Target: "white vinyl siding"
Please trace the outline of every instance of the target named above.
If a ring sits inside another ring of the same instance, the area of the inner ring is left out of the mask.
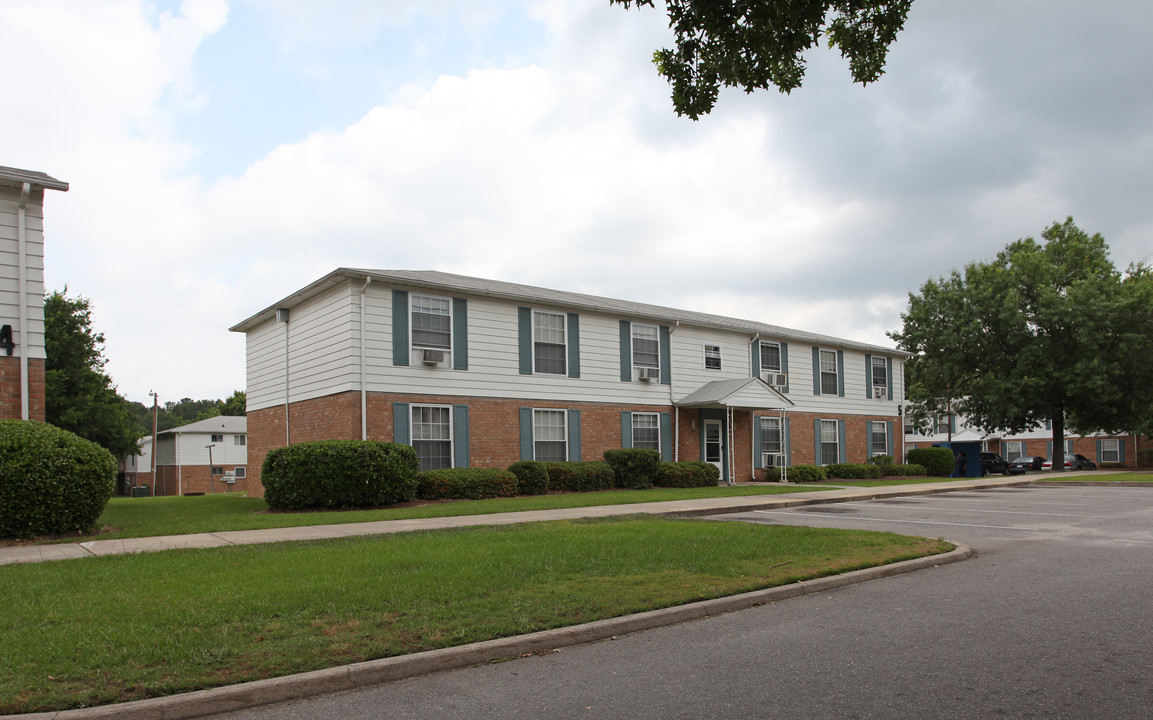
[[[452,406],[412,405],[410,409],[411,415],[411,423],[410,428],[412,445],[416,452],[421,471],[453,467]]]
[[[568,460],[568,438],[567,425],[568,411],[559,409],[533,409],[533,428],[534,460],[548,462],[559,462]]]
[[[15,346],[12,357],[45,358],[43,311],[44,298],[43,213],[44,188],[33,187],[25,207],[25,254],[26,286],[22,291],[19,285],[18,210],[21,188],[0,187],[0,319],[0,325],[10,325]],[[20,305],[23,304],[28,322],[28,338],[20,337]]]
[[[632,417],[632,447],[660,451],[660,429],[658,413],[651,413],[633,412]]]
[[[567,344],[566,315],[561,313],[538,311],[533,310],[533,368],[535,373],[567,375]]]

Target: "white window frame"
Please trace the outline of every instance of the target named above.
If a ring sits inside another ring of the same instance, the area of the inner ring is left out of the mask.
[[[235,478],[240,479],[246,479],[246,466],[236,466],[233,472]]]
[[[541,440],[540,426],[538,419],[544,416],[545,413],[551,414],[559,414],[563,424],[564,446],[563,460],[567,461],[570,456],[569,449],[569,414],[568,410],[560,408],[533,408],[533,460],[539,460],[538,454],[538,444],[542,442],[560,442],[552,439],[546,440]]]
[[[660,372],[660,329],[658,325],[653,324],[633,322],[631,326],[631,360],[634,370],[634,377],[637,377],[637,370],[641,368],[655,368]],[[654,364],[642,364],[637,362],[637,339],[645,341],[655,341],[656,345],[656,358]],[[640,329],[651,330],[653,337],[638,337]]]
[[[950,414],[945,414],[943,415],[938,415],[934,417],[933,430],[933,435],[949,435],[952,424]]]
[[[1120,440],[1116,438],[1103,438],[1101,441],[1101,455],[1100,462],[1105,463],[1120,463]],[[1112,448],[1107,446],[1112,443]],[[1112,457],[1107,456],[1108,452]]]
[[[455,467],[455,445],[453,407],[449,405],[423,403],[419,404],[410,404],[409,415],[409,422],[410,442],[413,448],[417,448],[416,442],[440,443],[448,442],[448,468]],[[447,438],[436,438],[418,437],[418,427],[422,428],[426,426],[432,427],[441,424],[432,422],[426,423],[417,419],[417,412],[428,409],[443,410],[447,411]],[[433,468],[420,468],[424,470]]]
[[[762,340],[760,343],[759,354],[760,370],[762,374],[767,373],[782,373],[782,352],[780,342]],[[771,347],[775,347],[777,360],[775,365],[766,363],[765,350]]]
[[[870,456],[875,457],[879,455],[893,455],[890,451],[888,439],[888,423],[883,421],[870,421],[869,436],[869,440]],[[878,429],[879,428],[881,443],[881,448],[879,451],[877,445]]]
[[[234,435],[234,446],[246,446],[246,435],[242,434]]]
[[[839,445],[840,441],[839,422],[836,420],[829,420],[821,419],[821,436],[818,440],[817,446],[819,450],[818,465],[825,465],[840,463],[840,449]],[[832,462],[825,462],[825,446],[831,444],[834,449]],[[826,429],[832,427],[832,441],[826,440]]]
[[[870,378],[872,387],[875,395],[875,391],[879,388],[885,391],[883,399],[887,399],[887,394],[889,386],[888,367],[887,358],[875,356],[871,358]],[[882,376],[882,380],[879,384],[877,379],[878,369]]]
[[[837,352],[834,350],[819,349],[818,359],[819,361],[819,367],[821,395],[838,395],[839,391],[839,371],[837,359]],[[826,388],[826,376],[831,376],[831,389]],[[827,361],[827,356],[831,365],[831,370],[826,369]]]
[[[784,455],[784,442],[781,418],[769,416],[759,416],[761,442],[758,449],[762,454],[766,453],[780,455]],[[770,439],[774,433],[776,437],[775,442]]]
[[[721,345],[712,343],[704,343],[703,348],[703,366],[705,370],[718,371],[722,371],[722,352]],[[715,360],[715,367],[710,366],[710,360]],[[658,349],[659,347],[659,338],[658,340]]]
[[[1010,441],[1003,442],[1006,461],[1011,462],[1017,458],[1025,456],[1025,441],[1020,440]]]
[[[413,293],[410,297],[409,306],[409,343],[411,349],[425,349],[442,351],[451,355],[453,343],[453,305],[452,298],[433,295]],[[422,299],[430,300],[447,303],[448,330],[449,340],[447,346],[435,345],[427,343],[419,343],[415,340],[416,328],[416,318],[418,303]]]
[[[662,450],[661,444],[660,418],[659,413],[653,412],[633,412],[631,415],[632,437],[632,447],[636,448],[653,449],[659,452]],[[655,430],[655,447],[637,444],[638,419],[645,419],[653,424],[646,426],[641,430],[646,430],[651,429]]]
[[[544,374],[566,376],[568,371],[568,349],[567,344],[568,334],[567,315],[562,312],[532,309],[532,337],[533,347],[532,354],[534,374]],[[537,352],[537,344],[558,345],[562,348],[561,357],[563,368],[558,372],[543,370],[539,368],[540,358]],[[559,317],[561,325],[561,342],[559,343],[538,339],[538,332],[537,319],[544,316]]]

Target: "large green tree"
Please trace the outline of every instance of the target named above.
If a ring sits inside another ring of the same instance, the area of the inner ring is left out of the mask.
[[[139,452],[136,441],[144,433],[130,409],[128,401],[119,395],[111,379],[104,371],[106,360],[103,355],[104,335],[93,331],[89,300],[83,297],[69,298],[64,292],[54,291],[46,297],[44,309],[46,366],[46,421],[105,447],[117,458]]]
[[[1082,231],[1071,217],[1044,230],[1041,243],[1030,237],[1011,243],[990,262],[972,262],[961,272],[925,282],[918,293],[911,293],[902,331],[889,334],[901,348],[914,354],[906,367],[909,398],[932,414],[950,406],[987,431],[1023,432],[1051,421],[1054,453],[1059,455],[1066,429],[1083,434],[1098,431],[1140,431],[1153,425],[1153,300],[1153,273],[1147,265],[1137,263],[1121,273],[1111,262],[1103,236]]]
[[[837,48],[848,61],[854,82],[871,83],[882,75],[889,48],[904,25],[913,0],[665,0],[669,24],[675,35],[675,48],[656,50],[653,57],[659,73],[672,85],[672,101],[677,113],[694,119],[713,110],[721,86],[742,88],[748,93],[774,85],[785,94],[801,85],[805,71],[804,53],[826,39],[829,48]],[[627,7],[654,6],[654,0],[609,0]]]

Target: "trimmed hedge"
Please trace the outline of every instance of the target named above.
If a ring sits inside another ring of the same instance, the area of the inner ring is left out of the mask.
[[[415,498],[417,483],[416,475],[419,465],[414,449],[409,445],[359,440],[330,440],[303,443],[274,449],[268,453],[262,466],[261,479],[265,489],[265,499],[271,509],[292,510],[308,508],[373,507],[411,501]]]
[[[882,475],[887,477],[890,476],[923,476],[927,474],[925,467],[918,464],[904,464],[900,465],[889,465],[882,468]]]
[[[881,466],[882,468],[894,464],[894,458],[889,455],[875,455],[868,458],[867,463]]]
[[[925,475],[937,477],[947,477],[952,473],[956,460],[952,449],[941,447],[914,448],[907,452],[906,456],[908,464],[917,464],[925,467]]]
[[[550,488],[548,471],[546,463],[528,460],[516,462],[509,466],[508,470],[514,474],[518,481],[518,492],[522,495],[538,495],[547,494]]]
[[[655,486],[677,488],[700,487],[714,487],[720,482],[720,470],[713,464],[700,461],[682,461],[680,462],[663,462],[659,465],[654,482]]]
[[[0,537],[29,538],[39,535],[75,532],[88,533],[95,530],[97,522],[114,490],[118,462],[107,449],[65,430],[38,421],[2,420],[0,424]]]
[[[877,479],[881,477],[881,467],[878,465],[862,463],[836,463],[825,466],[826,474],[826,478],[847,479]]]
[[[604,452],[604,458],[613,471],[615,486],[619,488],[648,489],[653,486],[658,470],[662,463],[660,452],[656,450],[636,448],[611,449]]]
[[[566,462],[552,462],[546,463],[550,490],[566,492],[584,492],[613,489],[614,485],[614,476],[611,468],[606,462],[590,461],[579,462],[573,461]]]
[[[825,467],[813,465],[796,465],[788,468],[788,478],[791,482],[798,483],[811,483],[826,481],[827,475]]]
[[[418,484],[416,494],[417,498],[424,500],[465,499],[473,500],[498,497],[515,497],[519,488],[517,476],[508,470],[493,468],[453,468],[424,471],[417,474]]]

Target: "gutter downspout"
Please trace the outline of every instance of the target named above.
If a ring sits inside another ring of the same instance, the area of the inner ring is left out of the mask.
[[[761,448],[755,446],[755,443],[751,443],[750,468],[751,476],[750,480],[756,482],[756,466],[757,455]],[[754,410],[750,410],[750,437],[756,438],[756,430],[755,425],[758,421]],[[760,334],[756,333],[749,342],[749,355],[751,360],[754,346],[759,340]],[[766,477],[768,477],[768,471],[766,468]],[[750,370],[752,370],[752,359],[751,364]],[[782,423],[782,433],[783,431],[783,421]],[[759,371],[756,376],[760,375]]]
[[[364,284],[361,289],[360,294],[360,367],[361,376],[360,380],[361,400],[361,420],[362,440],[367,440],[367,416],[366,373],[367,362],[366,355],[367,351],[366,346],[366,292],[371,282],[371,277],[366,275]]]
[[[673,334],[679,329],[680,322],[678,319],[669,331],[670,343],[670,362],[669,375],[670,379],[669,390],[670,403],[674,408],[674,429],[673,438],[674,446],[673,450],[674,462],[679,461],[679,407],[674,403],[673,381],[674,381],[671,364],[671,339]]]
[[[19,356],[21,405],[21,418],[26,421],[30,419],[28,347],[27,273],[27,230],[26,207],[31,191],[31,183],[23,182],[17,212],[19,307],[20,352]]]

